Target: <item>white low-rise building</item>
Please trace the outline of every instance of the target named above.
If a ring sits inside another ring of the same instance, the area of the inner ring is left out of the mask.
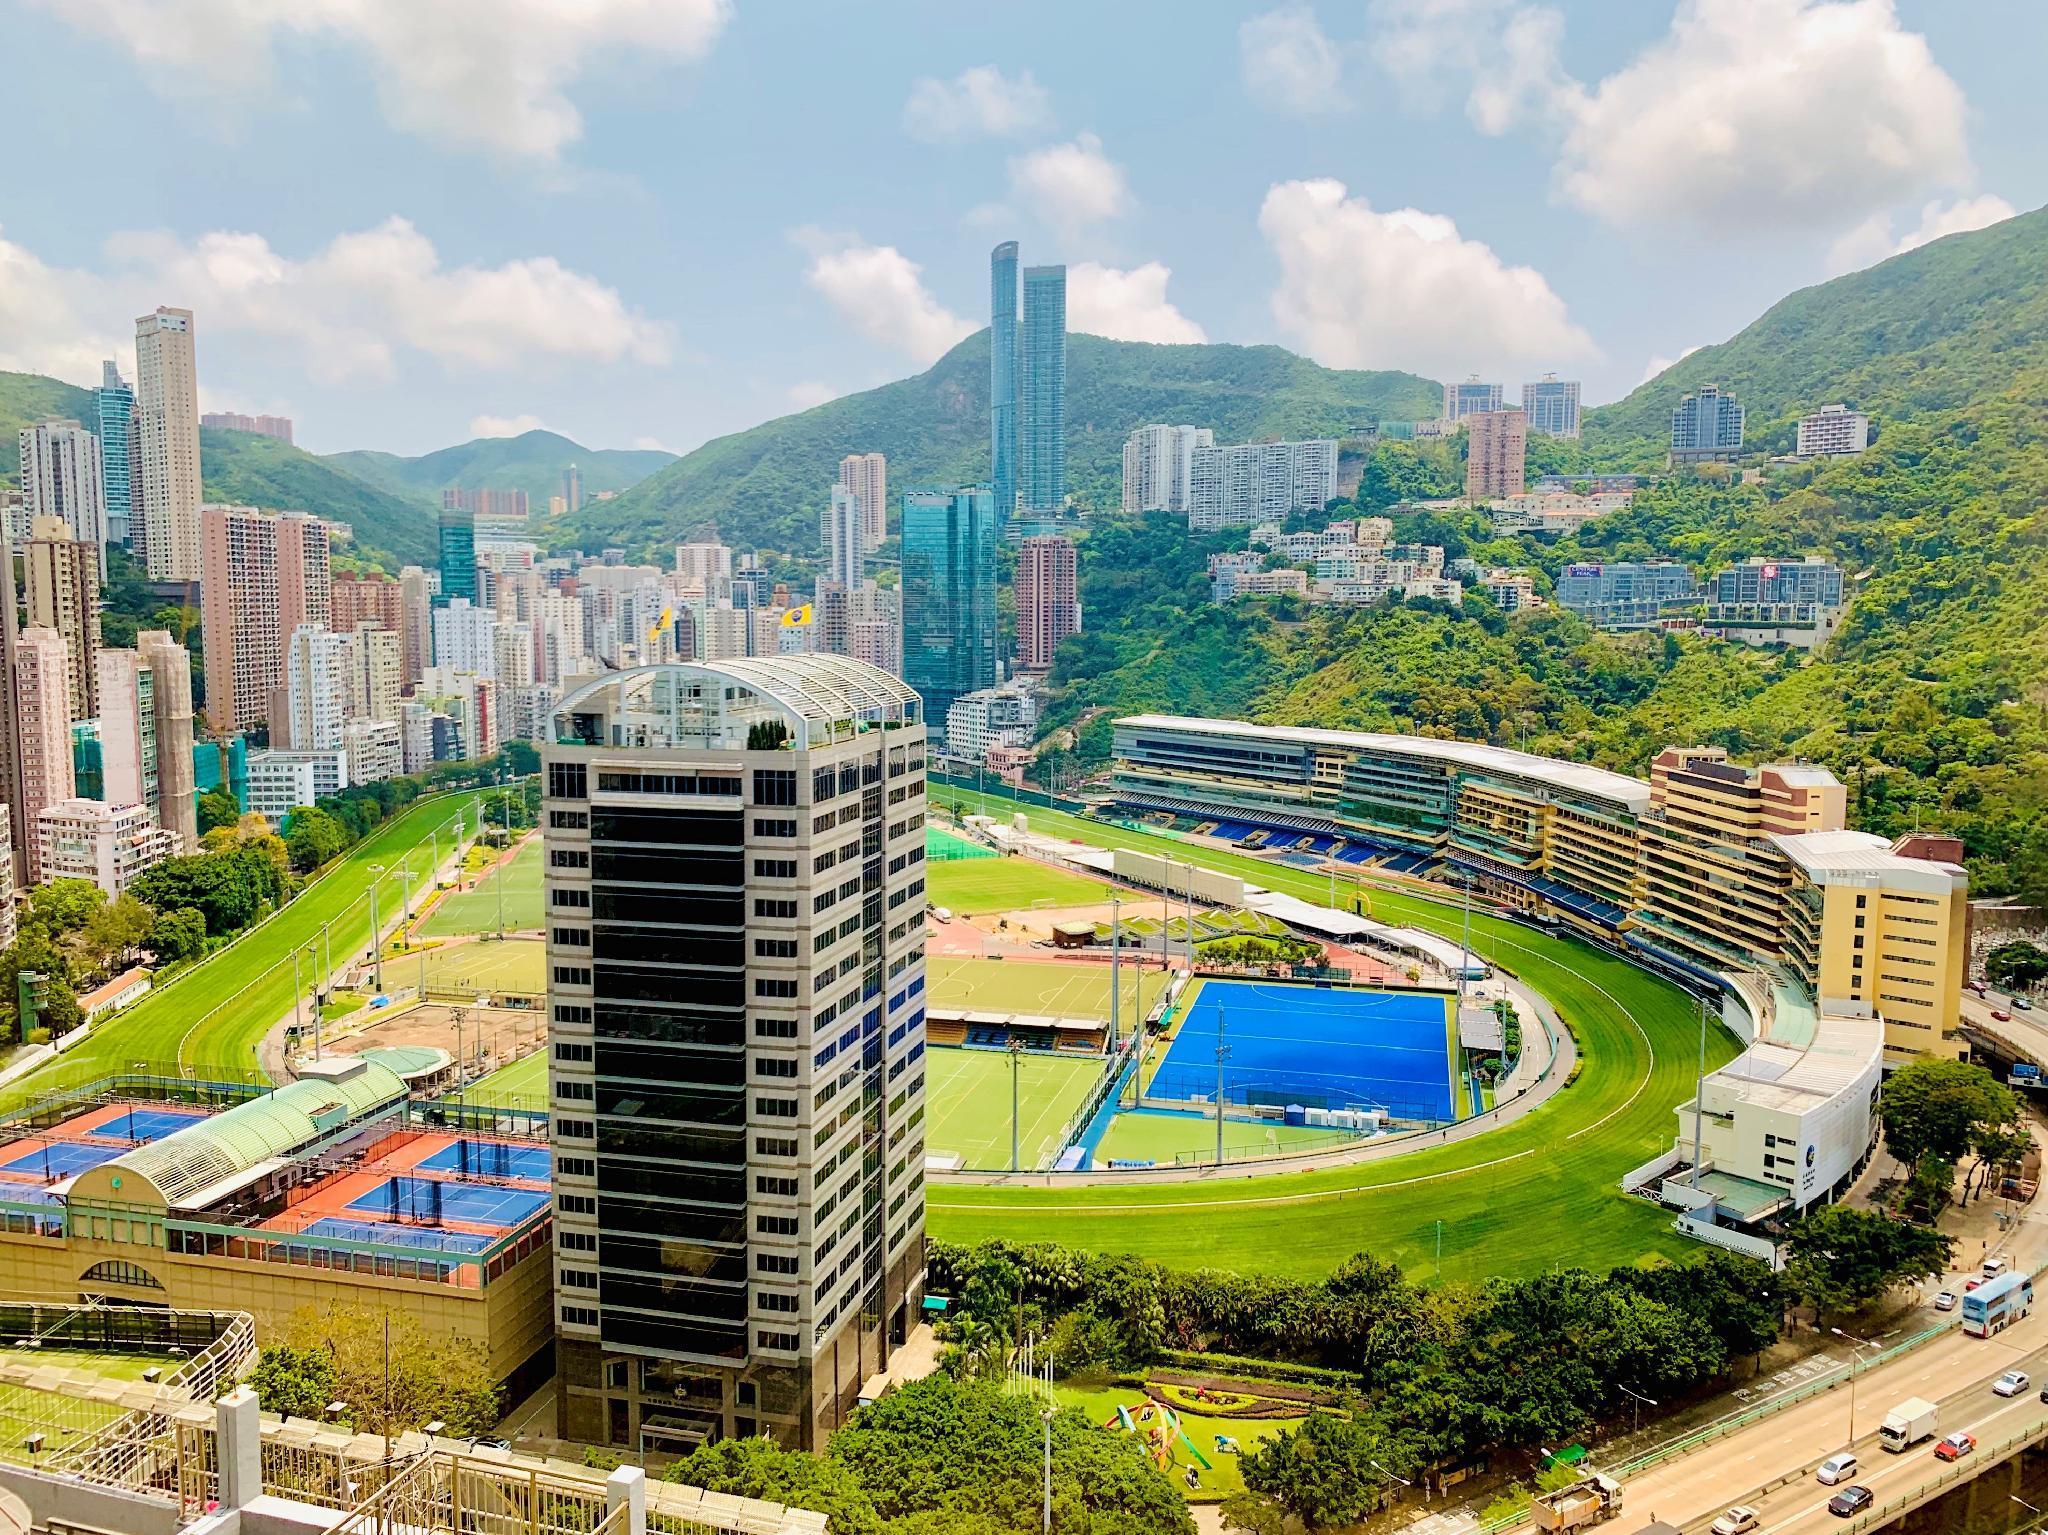
[[[68,799],[39,809],[36,824],[39,878],[45,882],[66,878],[90,880],[111,897],[121,894],[141,873],[179,852],[178,835],[157,825],[153,808],[137,804],[116,806],[89,799]]]
[[[964,761],[985,764],[990,747],[1028,745],[1038,717],[1039,700],[1036,689],[1028,683],[1014,682],[966,693],[953,702],[947,715],[946,756]]]
[[[346,776],[348,784],[363,784],[400,776],[404,769],[402,730],[398,721],[365,718],[348,720],[343,728],[343,748],[346,760]]]
[[[282,829],[292,810],[312,805],[348,786],[347,755],[342,747],[327,751],[300,751],[266,750],[248,754],[248,811],[263,817],[273,828]]]
[[[1825,406],[1819,411],[1801,417],[1798,424],[1796,454],[1800,458],[1856,455],[1866,450],[1870,442],[1870,417],[1838,403]]]

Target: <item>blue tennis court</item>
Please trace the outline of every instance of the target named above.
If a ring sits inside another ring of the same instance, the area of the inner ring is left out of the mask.
[[[347,1209],[367,1215],[430,1221],[452,1220],[510,1228],[521,1223],[548,1204],[550,1195],[542,1192],[504,1188],[447,1180],[399,1176],[350,1202]]]
[[[548,1183],[551,1176],[551,1154],[547,1147],[525,1146],[464,1138],[431,1155],[418,1164],[419,1170],[491,1177],[518,1178]]]
[[[127,1144],[146,1144],[184,1129],[208,1116],[197,1110],[159,1109],[138,1108],[124,1111],[86,1133],[93,1139],[117,1141]]]
[[[469,1253],[482,1252],[498,1239],[477,1234],[401,1225],[388,1222],[322,1217],[304,1228],[303,1234],[448,1252]]]
[[[1202,983],[1164,1058],[1147,1085],[1147,1097],[1213,1101],[1217,1087],[1216,1053],[1219,1031],[1228,1050],[1223,1074],[1225,1098],[1235,1103],[1330,1108],[1379,1108],[1398,1118],[1440,1122],[1455,1119],[1448,1000],[1434,993],[1377,991],[1210,979]]]
[[[72,1176],[110,1161],[122,1154],[123,1147],[60,1142],[46,1145],[22,1155],[0,1167],[0,1171],[31,1178],[55,1178]]]

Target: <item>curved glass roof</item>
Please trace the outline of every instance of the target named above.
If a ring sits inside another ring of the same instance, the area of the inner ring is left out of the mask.
[[[289,1154],[342,1127],[406,1097],[404,1081],[370,1052],[364,1053],[360,1070],[336,1080],[304,1078],[121,1155],[107,1165],[112,1172],[126,1171],[145,1178],[174,1206],[220,1181],[249,1171],[264,1161]]]
[[[585,682],[557,705],[558,737],[598,744],[655,748],[742,747],[748,726],[779,717],[801,744],[819,744],[877,726],[915,723],[922,718],[922,698],[897,677],[867,663],[835,654],[808,653],[684,663],[664,663],[623,670]]]

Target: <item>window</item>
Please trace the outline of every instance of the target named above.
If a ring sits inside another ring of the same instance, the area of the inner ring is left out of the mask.
[[[563,1268],[560,1273],[561,1282],[567,1287],[591,1290],[598,1289],[598,1280],[596,1272],[577,1269]]]
[[[552,930],[552,939],[557,945],[588,948],[591,944],[590,930],[581,928],[567,928],[557,927]]]
[[[798,1196],[800,1188],[800,1181],[792,1177],[757,1175],[755,1182],[756,1193],[779,1197],[794,1198]]]
[[[558,1042],[553,1047],[554,1058],[558,1061],[569,1062],[591,1062],[594,1057],[593,1045],[586,1043]]]
[[[564,1305],[561,1311],[562,1320],[566,1325],[587,1326],[598,1326],[598,1312],[593,1308]]]
[[[588,967],[568,966],[555,966],[552,973],[555,984],[588,987],[591,983],[591,971]]]
[[[589,825],[588,812],[555,810],[550,812],[549,824],[551,828],[561,830],[587,830]]]
[[[592,1020],[592,1009],[585,1005],[557,1004],[554,1009],[555,1022],[566,1024],[590,1024]]]
[[[92,1282],[115,1284],[131,1287],[160,1290],[164,1288],[156,1278],[143,1268],[125,1261],[115,1260],[93,1264],[81,1277],[81,1283]],[[793,1265],[789,1272],[795,1272]]]
[[[792,1157],[798,1154],[799,1142],[794,1137],[769,1136],[755,1136],[755,1150],[758,1155]]]
[[[793,1039],[797,1037],[798,1027],[796,1019],[774,1018],[760,1018],[755,1021],[754,1034],[758,1038]]]
[[[555,888],[551,894],[551,905],[560,908],[589,908],[591,899],[589,889],[574,887]]]
[[[595,1088],[592,1082],[574,1079],[565,1079],[558,1082],[555,1087],[555,1096],[561,1100],[593,1101]]]
[[[766,818],[756,817],[753,821],[753,834],[758,837],[792,838],[797,835],[797,821],[792,818]]]
[[[593,1233],[566,1230],[557,1232],[556,1237],[557,1245],[566,1251],[595,1252],[597,1248],[597,1236]]]
[[[754,1101],[754,1113],[761,1117],[797,1118],[799,1111],[799,1105],[796,1099],[757,1097]]]
[[[673,795],[739,795],[742,784],[738,778],[703,774],[669,774],[646,772],[599,772],[599,790],[607,792],[642,793]]]
[[[558,1175],[576,1177],[595,1177],[595,1161],[587,1157],[557,1157],[556,1168]]]
[[[835,792],[835,771],[830,767],[815,768],[813,774],[813,803],[822,803],[831,799]]]
[[[791,1059],[771,1057],[756,1058],[754,1065],[754,1075],[759,1078],[786,1079],[794,1079],[798,1073],[798,1063]]]
[[[764,899],[757,898],[754,903],[754,913],[757,918],[779,919],[794,919],[798,914],[798,902],[794,900]]]
[[[550,863],[553,868],[589,868],[589,854],[587,850],[558,848],[550,851]]]
[[[566,1194],[557,1194],[557,1203],[562,1214],[596,1216],[596,1199],[589,1196]]]
[[[754,876],[758,878],[794,878],[797,873],[797,862],[793,859],[768,859],[756,858],[753,863]]]
[[[756,1217],[755,1228],[757,1234],[776,1236],[794,1236],[798,1234],[800,1223],[797,1217],[777,1215],[761,1215]]]
[[[558,1139],[571,1139],[590,1140],[594,1139],[594,1126],[589,1120],[557,1118],[554,1123],[554,1128]],[[567,1171],[566,1164],[562,1170]]]
[[[548,793],[550,798],[588,799],[587,775],[585,763],[580,762],[555,762],[548,765]]]
[[[754,952],[757,957],[770,958],[793,958],[798,956],[799,946],[797,939],[755,939],[754,944]]]
[[[782,1313],[796,1313],[800,1308],[800,1303],[796,1295],[771,1291],[757,1291],[755,1298],[757,1306],[764,1311]]]
[[[796,1275],[799,1270],[799,1260],[794,1256],[775,1253],[758,1253],[756,1257],[755,1265],[757,1272],[782,1275]]]
[[[797,802],[796,774],[794,770],[756,770],[753,774],[753,803],[758,806],[794,806]]]
[[[794,979],[764,977],[755,979],[754,994],[758,997],[793,999],[798,996],[798,982]]]
[[[756,1335],[757,1346],[764,1350],[794,1352],[799,1348],[799,1334],[781,1331],[757,1330]]]

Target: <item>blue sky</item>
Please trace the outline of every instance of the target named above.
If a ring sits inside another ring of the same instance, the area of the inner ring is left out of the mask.
[[[1276,341],[1331,364],[1522,379],[1550,369],[1585,379],[1589,401],[1626,393],[1654,361],[1730,335],[1783,294],[1921,239],[2048,202],[2032,104],[2048,46],[2048,5],[1917,0],[1350,0],[1279,8],[1149,0],[1021,5],[614,0],[0,0],[0,43],[36,66],[10,75],[16,150],[0,169],[0,364],[87,381],[157,302],[196,309],[206,405],[294,415],[305,446],[419,452],[530,420],[597,446],[689,446],[805,404],[915,372],[986,315],[986,249],[1013,235],[1029,259],[1072,263],[1074,327],[1151,340]]]

